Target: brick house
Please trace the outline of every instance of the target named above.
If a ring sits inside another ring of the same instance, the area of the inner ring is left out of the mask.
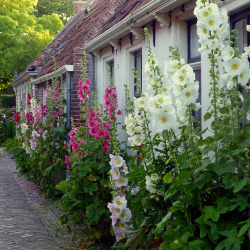
[[[65,94],[68,104],[68,114],[72,116],[77,124],[79,113],[77,91],[77,83],[80,76],[79,60],[81,59],[83,49],[87,51],[89,56],[89,74],[92,82],[96,81],[97,89],[100,102],[102,102],[105,88],[109,83],[109,70],[112,75],[118,91],[119,106],[124,110],[125,97],[122,84],[127,83],[131,91],[131,96],[135,95],[134,90],[134,79],[131,67],[136,67],[141,80],[142,92],[146,91],[146,76],[143,70],[143,66],[147,60],[147,51],[143,28],[148,27],[153,52],[162,66],[169,55],[168,46],[173,44],[180,52],[182,57],[193,67],[197,79],[200,83],[200,93],[199,98],[202,108],[196,115],[201,121],[202,129],[210,125],[202,119],[208,107],[209,75],[208,59],[198,53],[199,46],[196,25],[196,21],[193,11],[197,0],[88,0],[81,8],[51,43],[19,76],[12,84],[16,92],[18,110],[25,109],[25,97],[28,81],[32,82],[34,91],[40,103],[43,99],[43,93],[46,79],[50,78],[54,73],[52,55],[56,60],[59,74],[63,76],[65,83]],[[246,0],[216,0],[219,6],[227,9],[230,19],[231,28],[237,28],[239,32],[239,38],[238,45],[243,53],[243,46],[250,45],[250,37],[246,30],[246,24],[250,24],[250,2]],[[124,117],[120,117],[122,123]]]

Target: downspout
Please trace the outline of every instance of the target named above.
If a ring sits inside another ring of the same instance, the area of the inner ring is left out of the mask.
[[[71,74],[70,72],[66,72],[66,91],[65,89],[66,95],[66,111],[67,115],[66,122],[66,126],[70,131],[71,127]],[[70,140],[68,133],[67,134],[67,142],[69,142],[69,138]]]
[[[94,56],[92,52],[91,52],[88,54],[89,58],[89,78],[91,82],[90,89],[91,92],[95,91],[95,87],[94,80],[95,82],[94,71]],[[89,105],[91,108],[93,104],[92,102],[92,98],[93,98],[91,94],[90,99]]]

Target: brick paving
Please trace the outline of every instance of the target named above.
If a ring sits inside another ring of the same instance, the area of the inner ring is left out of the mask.
[[[40,192],[34,183],[30,182],[24,177],[19,175],[15,167],[15,160],[11,159],[11,155],[0,148],[0,250],[16,249],[20,250],[61,249],[79,249],[72,242],[71,236],[67,234],[65,227],[59,225],[57,216],[60,214],[60,209],[57,201],[52,201],[45,198]]]

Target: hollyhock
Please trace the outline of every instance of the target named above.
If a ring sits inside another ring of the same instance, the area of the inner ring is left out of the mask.
[[[109,146],[105,145],[102,147],[102,149],[105,153],[109,153],[110,149]]]

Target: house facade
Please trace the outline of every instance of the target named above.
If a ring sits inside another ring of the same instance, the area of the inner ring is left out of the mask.
[[[119,107],[123,112],[126,99],[123,84],[128,84],[131,95],[136,97],[135,82],[132,67],[137,69],[140,80],[142,92],[147,92],[146,81],[146,75],[144,71],[144,66],[147,60],[147,48],[143,28],[147,27],[149,31],[152,50],[160,64],[164,74],[164,62],[168,59],[169,53],[168,47],[172,45],[179,50],[182,58],[193,67],[196,77],[200,84],[199,102],[201,103],[201,110],[194,115],[201,119],[202,130],[209,126],[209,121],[204,121],[202,117],[207,111],[210,102],[208,95],[210,87],[209,82],[209,62],[207,57],[200,55],[198,51],[199,46],[194,11],[196,0],[98,0],[89,0],[64,28],[46,49],[27,68],[12,84],[16,92],[18,111],[23,111],[25,107],[25,96],[27,92],[29,81],[33,86],[33,90],[39,102],[44,102],[45,82],[55,75],[52,55],[56,59],[58,70],[58,74],[63,76],[65,84],[65,96],[67,100],[67,114],[72,116],[77,125],[79,117],[79,112],[77,92],[77,84],[80,77],[80,61],[83,49],[89,54],[89,73],[92,84],[95,80],[100,103],[103,102],[104,91],[110,82],[110,72],[117,88]],[[219,6],[225,8],[229,14],[231,28],[237,28],[239,39],[236,44],[243,53],[243,47],[250,45],[250,36],[246,29],[246,25],[250,23],[250,0],[216,0]],[[119,121],[123,124],[125,111],[123,113]]]

